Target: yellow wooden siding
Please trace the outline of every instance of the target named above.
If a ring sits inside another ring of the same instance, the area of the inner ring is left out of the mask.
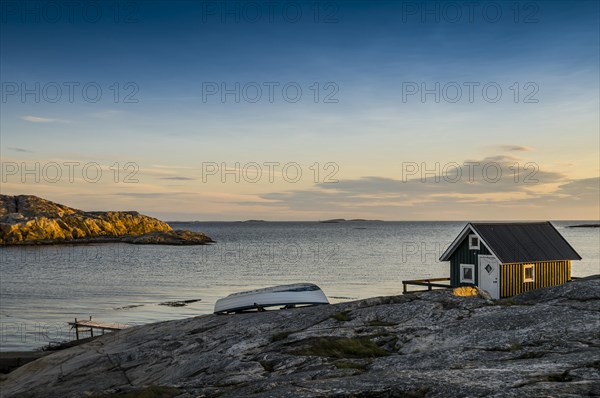
[[[570,260],[556,261],[530,263],[522,263],[502,264],[501,271],[501,297],[508,297],[525,292],[544,287],[562,284],[571,280],[571,267]],[[524,282],[523,274],[524,264],[535,264],[535,282]]]

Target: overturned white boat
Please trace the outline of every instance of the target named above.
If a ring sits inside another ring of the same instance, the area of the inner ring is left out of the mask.
[[[220,314],[245,311],[254,309],[261,311],[268,307],[279,306],[286,308],[293,308],[300,305],[312,305],[329,304],[328,299],[320,288],[316,285],[308,283],[283,285],[242,292],[234,293],[226,297],[220,299],[215,303],[214,314]]]

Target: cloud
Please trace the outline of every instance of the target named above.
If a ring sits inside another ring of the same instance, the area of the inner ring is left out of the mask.
[[[164,180],[168,180],[185,181],[191,181],[196,179],[194,178],[178,176],[173,176],[171,177],[162,177],[159,179]]]
[[[34,152],[23,148],[15,147],[9,147],[8,150],[16,151],[17,152],[21,152],[32,153]]]
[[[594,178],[589,178],[573,180],[559,186],[557,190],[554,194],[554,197],[572,199],[584,203],[597,206],[600,202],[600,177],[592,177]]]
[[[90,116],[97,118],[106,119],[110,119],[118,116],[125,113],[125,112],[121,110],[107,109],[108,110],[104,110],[96,112],[90,114]]]
[[[25,116],[20,117],[22,120],[34,123],[70,123],[69,121],[60,119],[49,118],[34,116],[29,115]]]
[[[114,196],[118,196],[136,198],[159,198],[172,197],[177,196],[183,194],[179,192],[119,192],[111,194]]]
[[[155,164],[157,165],[152,165],[152,167],[163,169],[192,169],[192,167],[188,166],[170,165],[165,165]]]
[[[463,206],[523,204],[540,198],[561,197],[575,194],[582,189],[560,172],[542,170],[534,163],[521,163],[517,158],[506,156],[493,156],[482,159],[466,161],[473,165],[471,175],[467,166],[456,168],[449,168],[443,173],[444,165],[434,166],[440,170],[436,175],[418,173],[412,174],[406,178],[393,178],[369,176],[348,180],[341,180],[337,183],[321,183],[310,189],[267,193],[260,196],[263,201],[243,202],[244,205],[254,205],[283,208],[294,211],[306,212],[320,209],[334,213],[368,212],[375,213],[380,212],[414,214],[416,219],[419,213],[452,210],[460,210]],[[426,165],[428,170],[433,169],[433,165]],[[521,166],[515,168],[515,162]]]
[[[498,146],[493,147],[502,151],[515,152],[529,152],[533,151],[533,148],[525,146],[517,145],[496,145]]]

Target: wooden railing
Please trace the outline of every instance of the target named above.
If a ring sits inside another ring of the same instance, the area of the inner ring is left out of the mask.
[[[407,294],[425,291],[430,291],[434,288],[451,288],[450,284],[446,284],[438,283],[436,282],[449,282],[451,278],[431,278],[427,279],[411,280],[402,281],[403,285],[403,294]],[[407,289],[408,285],[419,286],[423,286],[428,288],[426,289],[414,290],[410,291]]]

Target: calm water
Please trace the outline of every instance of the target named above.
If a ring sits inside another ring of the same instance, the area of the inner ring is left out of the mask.
[[[401,280],[431,277],[444,277],[448,275],[448,264],[437,261],[442,252],[464,226],[465,222],[351,222],[333,224],[310,222],[228,223],[212,222],[208,223],[173,223],[174,228],[203,231],[219,242],[215,245],[183,247],[167,246],[142,246],[119,244],[0,248],[0,350],[32,349],[56,341],[73,338],[65,322],[76,317],[83,319],[93,315],[95,320],[131,324],[139,324],[211,313],[216,299],[236,291],[284,283],[305,282],[318,283],[333,302],[383,295],[399,294],[402,290]],[[600,273],[600,230],[596,228],[571,229],[563,227],[582,222],[555,222],[557,227],[584,259],[573,263],[573,276],[583,276]],[[188,299],[202,300],[184,307],[161,306],[161,302]]]

